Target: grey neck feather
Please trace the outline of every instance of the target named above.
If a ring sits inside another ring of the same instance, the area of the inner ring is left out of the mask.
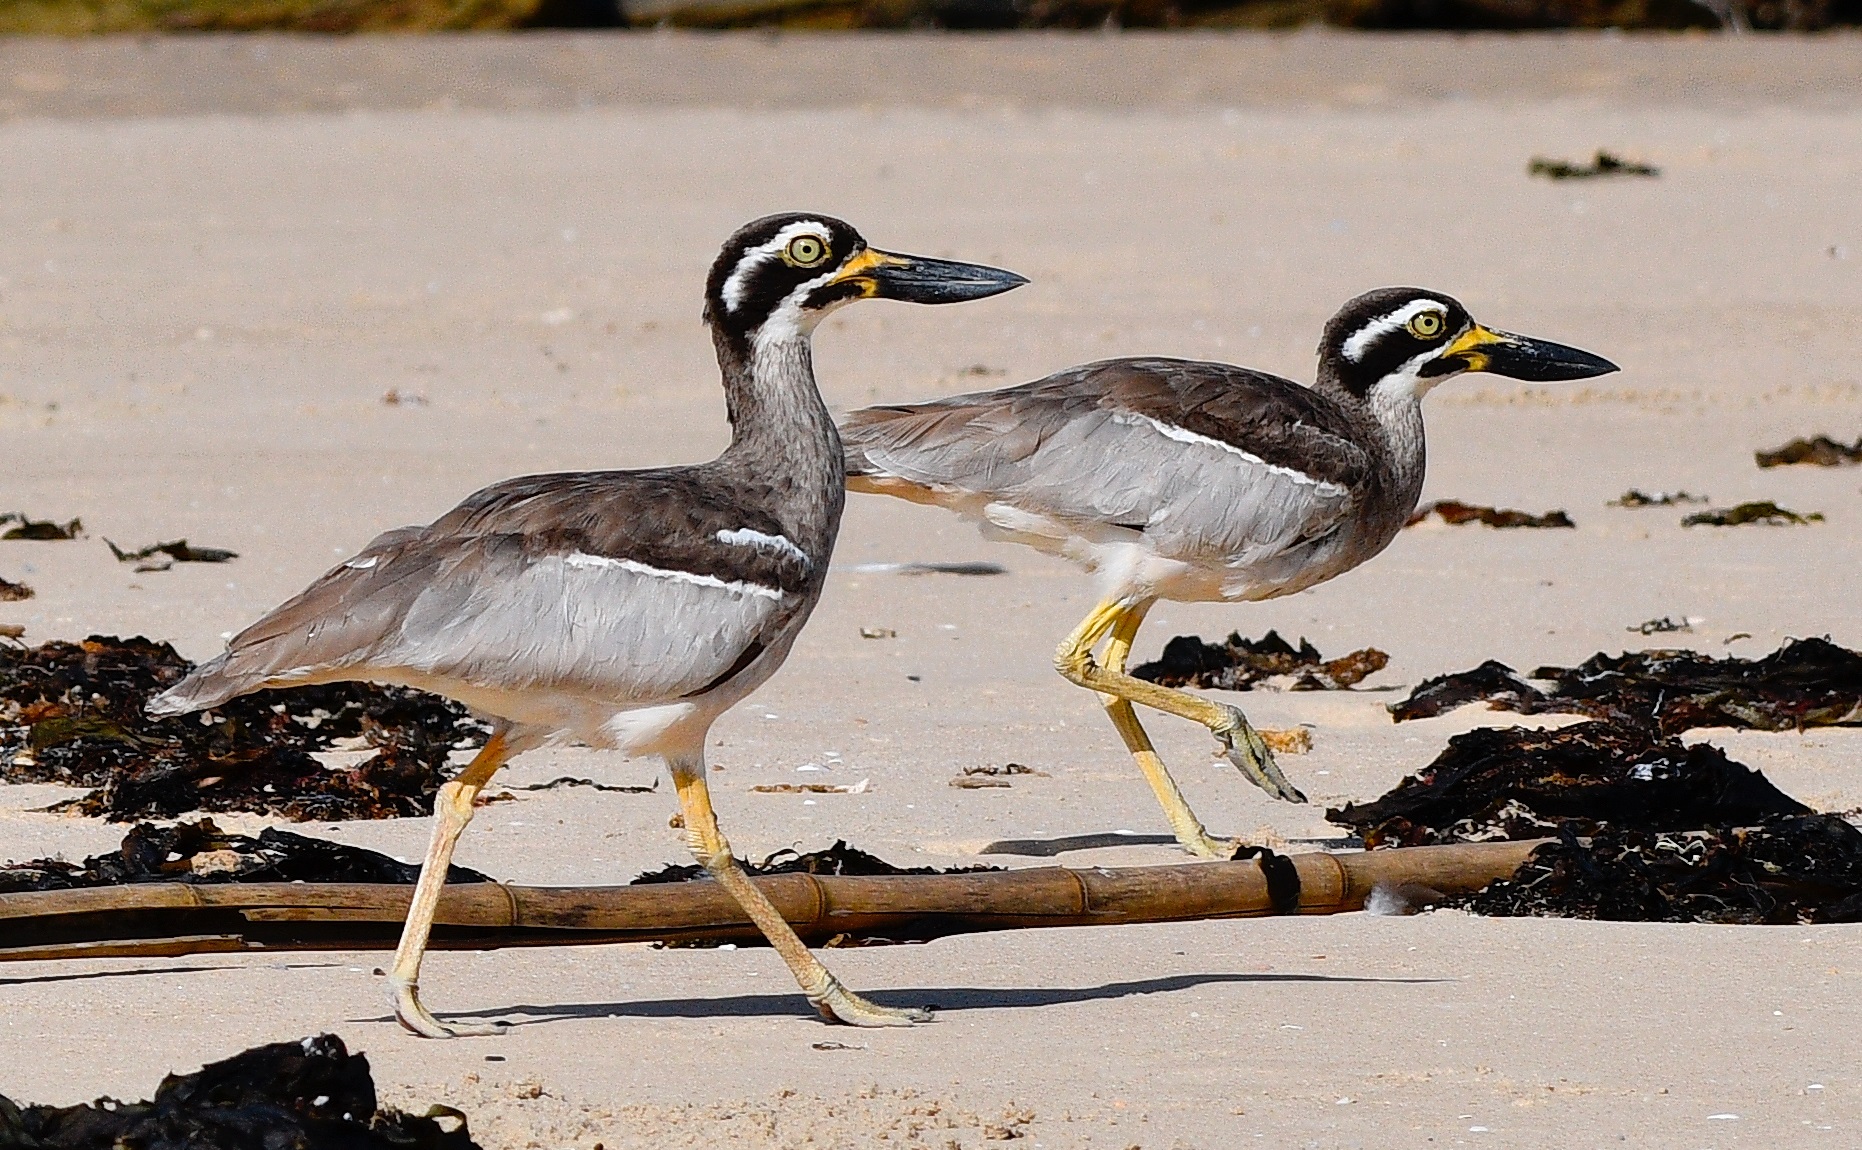
[[[733,438],[716,464],[740,485],[741,494],[755,495],[784,526],[785,533],[813,559],[824,574],[845,502],[844,458],[838,432],[815,382],[809,337],[798,335],[787,339],[750,342],[745,355],[728,354],[720,340],[720,362]]]
[[[1358,395],[1343,386],[1323,362],[1315,389],[1334,401],[1350,416],[1355,427],[1354,437],[1372,452],[1373,465],[1361,518],[1362,542],[1374,553],[1386,546],[1414,512],[1422,491],[1426,468],[1426,439],[1420,398],[1408,389],[1396,389],[1383,384],[1373,386],[1366,395]]]

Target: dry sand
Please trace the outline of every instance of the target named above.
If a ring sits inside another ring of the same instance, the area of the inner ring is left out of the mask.
[[[98,632],[166,637],[195,658],[383,528],[430,518],[482,483],[524,471],[698,460],[726,438],[697,288],[720,239],[745,218],[792,206],[842,213],[879,244],[1013,266],[1032,287],[961,309],[869,304],[835,317],[816,340],[821,385],[838,408],[1014,381],[1105,354],[1221,357],[1307,379],[1319,324],[1359,289],[1408,282],[1455,293],[1484,321],[1603,352],[1625,370],[1595,383],[1536,389],[1472,376],[1430,398],[1430,496],[1572,513],[1577,531],[1413,530],[1362,570],[1276,604],[1159,608],[1139,642],[1147,656],[1178,632],[1308,635],[1329,655],[1372,644],[1394,656],[1365,692],[1237,696],[1263,725],[1313,724],[1316,749],[1285,764],[1313,805],[1270,806],[1179,722],[1150,724],[1211,828],[1324,842],[1323,806],[1377,795],[1467,727],[1511,720],[1479,711],[1398,727],[1382,711],[1398,687],[1491,657],[1522,667],[1657,643],[1624,630],[1656,615],[1700,617],[1688,646],[1757,656],[1792,634],[1861,645],[1862,471],[1754,468],[1751,451],[1811,432],[1858,433],[1862,301],[1862,39],[846,38],[681,36],[0,43],[0,290],[0,507],[86,521],[88,542],[0,544],[0,573],[40,592],[0,611],[35,641]],[[1742,928],[1487,920],[1438,914],[1015,933],[831,954],[847,981],[887,1002],[941,1004],[936,1025],[874,1034],[814,1022],[771,951],[603,947],[433,956],[425,988],[438,1010],[517,1022],[504,1038],[423,1043],[385,1020],[379,953],[22,965],[0,969],[0,1092],[44,1103],[147,1094],[164,1071],[329,1028],[369,1055],[391,1101],[455,1100],[491,1146],[977,1146],[1014,1132],[1044,1146],[1853,1146],[1862,1127],[1858,928]],[[961,863],[987,840],[1162,829],[1160,814],[1092,700],[1049,670],[1051,646],[1089,606],[1086,578],[929,510],[856,498],[824,604],[783,673],[715,730],[720,812],[743,854],[847,839],[901,863]],[[459,861],[519,882],[611,882],[681,856],[669,798],[574,790],[490,807],[464,838]],[[1708,736],[1822,809],[1862,806],[1862,732]],[[1828,516],[1820,527],[1682,530],[1679,510],[1605,507],[1628,486],[1768,499]],[[0,857],[79,856],[113,845],[123,828],[29,812],[61,791],[0,788]],[[1581,157],[1602,146],[1663,166],[1660,180],[1555,184],[1525,176],[1530,155]],[[137,575],[110,560],[99,535],[130,547],[177,537],[241,552],[238,562]],[[650,781],[656,765],[568,749],[524,757],[506,777]],[[417,858],[427,827],[410,820],[304,829]],[[996,560],[1007,576],[906,578],[857,569],[898,560]],[[949,788],[960,767],[1014,760],[1049,772],[1000,791]],[[752,795],[757,782],[873,779],[857,796]],[[1067,853],[1065,864],[1181,862],[1163,845]]]

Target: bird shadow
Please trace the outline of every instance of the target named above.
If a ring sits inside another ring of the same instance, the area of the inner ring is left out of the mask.
[[[15,978],[0,978],[0,987],[6,987],[101,979],[217,972],[240,969],[237,964],[209,966],[177,966],[149,967],[53,974]],[[340,963],[292,963],[278,965],[288,970],[329,968],[344,965]]]
[[[1026,988],[954,987],[865,992],[864,996],[881,1005],[906,1008],[927,1007],[938,1012],[1038,1008],[1182,991],[1205,985],[1234,983],[1429,984],[1453,981],[1441,978],[1399,978],[1266,973],[1205,973],[1169,976],[1084,987]],[[675,1018],[698,1019],[812,1015],[814,1011],[799,993],[741,995],[708,999],[685,998],[603,1003],[523,1004],[441,1015],[442,1019],[499,1019],[514,1027],[603,1018]],[[352,1022],[390,1021],[386,1016]]]
[[[997,840],[984,845],[977,853],[985,855],[1011,855],[1029,857],[1052,857],[1072,851],[1148,845],[1174,846],[1178,842],[1174,836],[1163,834],[1143,834],[1127,832],[1103,832],[1044,838]]]

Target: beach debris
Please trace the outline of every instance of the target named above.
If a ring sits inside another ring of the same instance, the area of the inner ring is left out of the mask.
[[[1827,467],[1844,466],[1862,463],[1862,436],[1851,446],[1823,434],[1819,434],[1812,438],[1797,437],[1776,449],[1755,451],[1756,464],[1761,468],[1803,464]]]
[[[1531,679],[1549,684],[1543,690],[1493,659],[1470,671],[1427,679],[1406,698],[1388,707],[1396,721],[1433,717],[1472,702],[1486,702],[1491,709],[1527,714],[1574,713],[1674,736],[1699,727],[1728,727],[1768,731],[1801,730],[1810,726],[1862,725],[1862,654],[1820,638],[1790,640],[1772,653],[1754,661],[1733,656],[1717,658],[1690,650],[1652,650],[1609,656],[1600,652],[1576,667],[1542,666],[1531,672]]]
[[[1532,176],[1542,176],[1554,180],[1587,179],[1606,177],[1658,177],[1661,169],[1650,165],[1624,159],[1607,150],[1599,149],[1590,164],[1534,156],[1529,162],[1528,173]]]
[[[1668,616],[1647,620],[1639,624],[1626,627],[1626,631],[1646,636],[1665,633],[1692,633],[1695,619],[1691,617],[1684,617],[1678,620]]]
[[[31,587],[21,583],[12,582],[0,577],[0,602],[10,602],[23,601],[34,597],[35,592]]]
[[[1205,642],[1198,636],[1176,636],[1169,641],[1158,660],[1140,665],[1130,672],[1134,677],[1172,687],[1191,686],[1241,691],[1252,690],[1255,685],[1276,677],[1296,676],[1286,689],[1295,691],[1348,689],[1388,665],[1389,654],[1375,648],[1363,648],[1328,662],[1303,636],[1297,650],[1272,630],[1258,640],[1243,639],[1236,631],[1221,645]]]
[[[999,871],[1005,868],[982,865],[943,869],[931,867],[899,867],[838,839],[832,846],[822,850],[803,853],[790,848],[775,852],[759,863],[744,859],[739,862],[748,874],[760,876],[800,873],[815,875],[876,876],[915,875],[945,875]],[[642,873],[631,880],[631,885],[671,883],[709,879],[702,864],[669,864],[659,870]]]
[[[426,393],[415,391],[404,391],[398,388],[391,388],[382,395],[380,402],[386,406],[428,406],[430,401]]]
[[[186,1075],[167,1075],[149,1101],[125,1102],[110,1098],[68,1107],[18,1105],[0,1096],[0,1145],[33,1150],[107,1150],[111,1147],[145,1147],[149,1150],[251,1150],[257,1146],[301,1150],[478,1150],[461,1111],[437,1105],[420,1117],[380,1107],[367,1057],[349,1053],[339,1037],[326,1034],[294,1041],[259,1046]]]
[[[489,731],[457,703],[411,689],[358,683],[337,683],[257,693],[201,713],[154,720],[143,711],[147,700],[193,667],[168,644],[95,635],[81,643],[56,641],[29,648],[0,647],[0,781],[45,783],[96,789],[52,808],[119,821],[174,817],[193,811],[247,811],[309,822],[430,815],[433,792],[450,775],[449,752],[481,745]],[[330,769],[312,755],[357,746],[376,753],[353,768]]]
[[[1286,729],[1256,728],[1256,732],[1271,751],[1277,754],[1288,754],[1297,755],[1309,753],[1313,747],[1313,737],[1309,727],[1300,726]]]
[[[1458,500],[1440,500],[1421,505],[1411,516],[1405,526],[1418,525],[1433,515],[1450,525],[1457,526],[1473,522],[1496,528],[1574,528],[1575,524],[1564,510],[1553,510],[1537,515],[1513,509],[1497,509],[1492,507],[1469,504]]]
[[[1559,828],[1557,842],[1541,846],[1513,875],[1472,894],[1448,897],[1442,904],[1484,915],[1560,917],[1598,920],[1781,925],[1862,922],[1862,831],[1834,814],[1776,817],[1757,826],[1674,832],[1607,828],[1584,843],[1571,825]]]
[[[0,535],[0,540],[49,541],[74,540],[85,535],[81,519],[74,518],[63,524],[52,521],[37,521],[19,513],[0,513],[0,526],[10,523],[16,524]]]
[[[940,574],[963,576],[994,576],[1007,574],[1007,567],[991,562],[874,562],[855,565],[853,571],[864,574],[885,573],[913,576]]]
[[[23,637],[25,633],[25,625],[17,624],[0,624],[0,638],[17,640]]]
[[[119,547],[106,537],[104,541],[119,562],[135,562],[137,573],[166,571],[176,562],[211,563],[223,563],[239,557],[236,552],[224,549],[191,547],[185,539],[155,544],[132,551],[127,551]]]
[[[1779,790],[1762,775],[1708,743],[1687,744],[1644,727],[1621,722],[1589,721],[1554,729],[1480,728],[1455,737],[1433,762],[1374,801],[1327,810],[1327,820],[1354,830],[1371,848],[1543,838],[1568,825],[1579,835],[1594,835],[1602,828],[1656,832],[1695,830],[1702,827],[1751,826],[1770,818],[1807,815],[1810,809]]]
[[[865,639],[889,639],[897,637],[897,631],[891,628],[877,627],[863,627],[859,627],[859,636]]]
[[[0,893],[88,888],[155,882],[187,883],[268,882],[414,884],[421,868],[371,850],[267,827],[256,837],[223,832],[210,818],[165,827],[146,822],[137,824],[123,837],[119,849],[74,863],[54,858],[0,864]],[[448,883],[473,883],[494,881],[482,873],[456,865],[448,868]]]
[[[1799,513],[1783,508],[1771,501],[1749,501],[1730,508],[1709,510],[1686,515],[1681,522],[1682,527],[1702,526],[1735,526],[1755,523],[1772,526],[1804,525],[1823,522],[1825,517],[1819,512]]]
[[[1706,495],[1696,495],[1683,490],[1674,492],[1658,491],[1649,494],[1632,488],[1616,499],[1609,501],[1608,505],[1612,506],[1632,509],[1650,507],[1663,507],[1688,504],[1703,504],[1709,501]]]
[[[1048,772],[1036,770],[1019,763],[1011,762],[1001,766],[991,765],[963,767],[960,775],[951,779],[948,785],[962,789],[1008,788],[1012,785],[1009,779],[1014,776],[1049,777]]]
[[[621,785],[600,783],[588,778],[561,776],[544,783],[509,786],[504,789],[522,791],[543,791],[571,787],[590,788],[600,792],[634,794],[651,794],[657,792],[658,778],[650,785]]]
[[[872,779],[868,776],[853,784],[835,784],[817,783],[797,784],[791,783],[754,785],[749,789],[754,793],[789,794],[803,793],[816,794],[862,794],[870,791]]]

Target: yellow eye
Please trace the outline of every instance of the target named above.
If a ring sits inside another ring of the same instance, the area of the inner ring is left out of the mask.
[[[1437,338],[1444,332],[1445,316],[1440,311],[1423,311],[1412,317],[1407,324],[1409,332],[1417,338],[1428,340]]]
[[[807,268],[817,266],[829,257],[830,251],[825,240],[815,235],[802,235],[791,240],[784,251],[784,260],[792,265]]]

